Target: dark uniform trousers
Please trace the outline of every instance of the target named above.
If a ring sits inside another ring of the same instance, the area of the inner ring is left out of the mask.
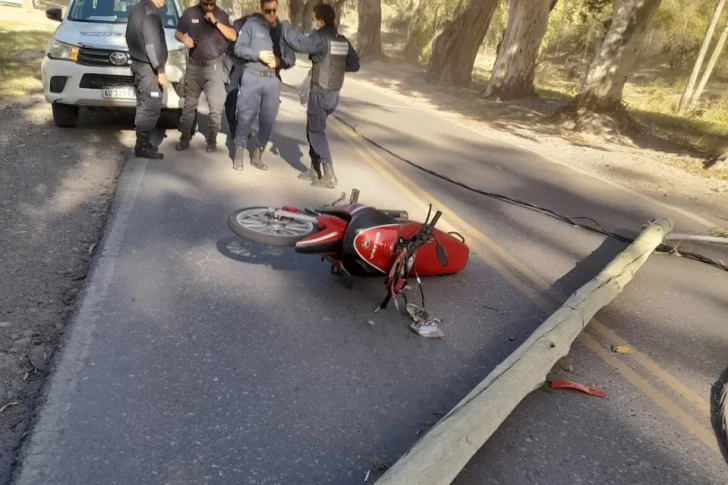
[[[243,71],[240,81],[237,99],[236,114],[235,146],[245,148],[252,129],[254,120],[258,115],[259,127],[256,147],[246,147],[250,150],[257,148],[265,148],[270,138],[276,118],[278,114],[281,102],[280,98],[282,86],[282,81],[278,76],[275,71],[269,70],[262,71],[249,68]]]
[[[231,75],[224,107],[225,113],[229,128],[230,139],[234,141],[237,125],[237,106],[240,87],[240,82],[243,75],[236,71],[242,70],[242,67],[236,65],[233,75]]]
[[[309,154],[312,160],[320,161],[323,164],[333,164],[326,133],[327,118],[334,113],[338,105],[340,99],[340,95],[338,91],[324,89],[312,85],[307,106],[307,124],[306,129],[309,146]]]
[[[162,110],[163,90],[159,83],[156,75],[150,64],[133,60],[131,67],[134,79],[134,85],[137,99],[136,103],[135,126],[137,137],[137,145],[150,145],[151,132],[156,126]]]
[[[221,120],[226,91],[222,58],[206,61],[200,61],[189,57],[185,77],[185,95],[183,112],[180,122],[180,129],[183,133],[191,131],[199,103],[199,97],[204,91],[209,107],[209,133],[219,133],[221,126]]]
[[[236,127],[236,117],[235,115],[236,111],[237,99],[239,91],[240,90],[237,84],[233,86],[230,86],[225,102],[225,112],[229,127],[231,137],[235,137]]]

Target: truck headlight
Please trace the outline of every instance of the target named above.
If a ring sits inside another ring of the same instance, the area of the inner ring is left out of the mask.
[[[181,49],[175,50],[169,52],[167,64],[169,66],[176,67],[180,69],[184,73],[186,68],[187,60],[187,56],[186,49]]]
[[[60,42],[51,38],[47,46],[46,53],[50,59],[68,60],[74,62],[78,61],[79,47]]]

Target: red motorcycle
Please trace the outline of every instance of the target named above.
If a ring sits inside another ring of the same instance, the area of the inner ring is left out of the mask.
[[[354,189],[348,205],[336,207],[345,197],[345,193],[333,204],[315,209],[252,207],[236,210],[228,216],[228,226],[237,236],[260,244],[283,247],[294,247],[297,253],[320,255],[331,264],[331,274],[354,277],[367,276],[385,276],[386,296],[375,312],[385,308],[393,297],[398,310],[397,296],[403,295],[406,309],[414,321],[409,327],[423,337],[442,337],[438,319],[429,317],[425,309],[420,277],[454,274],[464,269],[469,258],[469,249],[460,233],[439,231],[435,226],[442,214],[438,210],[430,221],[431,205],[425,223],[410,221],[406,211],[382,210],[358,203],[359,190]],[[410,276],[416,279],[422,299],[421,307],[408,303],[404,293]]]

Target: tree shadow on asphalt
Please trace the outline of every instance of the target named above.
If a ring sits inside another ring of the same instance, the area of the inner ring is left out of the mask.
[[[307,483],[357,483],[364,477],[374,455],[390,465],[425,431],[453,406],[509,352],[497,337],[508,326],[522,325],[527,322],[510,319],[482,334],[470,324],[452,330],[450,343],[423,341],[401,326],[366,326],[363,317],[369,310],[366,297],[346,292],[326,278],[316,281],[313,257],[285,277],[272,279],[258,271],[231,271],[225,260],[211,260],[204,270],[210,281],[199,279],[195,253],[204,254],[207,236],[186,231],[166,221],[179,254],[194,253],[183,262],[155,251],[168,236],[163,233],[142,235],[136,250],[137,265],[148,268],[149,276],[141,279],[134,265],[119,265],[114,280],[114,296],[99,312],[112,316],[125,307],[124,326],[108,318],[97,321],[96,342],[114,342],[113,346],[93,344],[88,358],[95,363],[92,373],[103,377],[109,370],[122,368],[134,374],[141,365],[149,375],[110,389],[97,377],[85,381],[75,390],[86,404],[72,407],[65,424],[69,438],[104,439],[93,430],[94,422],[103,422],[112,430],[134,416],[135,427],[128,431],[128,439],[148,442],[149,429],[216,429],[235,422],[239,432],[222,441],[216,433],[196,433],[196,458],[203,461],[224,455],[229,446],[247,450],[244,456],[229,455],[228,471],[239,480],[252,476],[243,463],[257,463],[251,473],[271,475],[283,482],[303,479]],[[459,485],[482,483],[483,477],[497,477],[499,482],[516,483],[526,477],[545,483],[560,483],[565,477],[591,479],[598,474],[617,477],[617,461],[621,479],[648,483],[645,479],[669,478],[671,484],[716,473],[702,459],[669,457],[658,434],[629,417],[619,418],[609,401],[625,399],[615,395],[605,401],[576,394],[543,395],[537,392],[529,396],[456,480]],[[163,434],[151,433],[156,451],[170,457],[164,468],[147,460],[136,462],[142,470],[152,466],[168,481],[198,473]],[[183,293],[161,300],[153,290],[160,282],[187,281]],[[167,411],[161,415],[140,412],[139,405],[152,398]],[[576,376],[592,384],[598,378],[591,366],[577,365]],[[111,456],[125,456],[129,443],[120,439],[104,451]],[[282,304],[292,290],[299,300],[292,309]],[[199,219],[212,208],[197,207],[187,218]],[[215,354],[214,366],[202,365],[202,355]],[[158,380],[152,375],[166,375],[165,391],[160,394]],[[653,473],[638,465],[644,462],[660,464]],[[214,376],[220,380],[220,389],[205,384]],[[232,320],[239,322],[239,332],[231,330]],[[548,467],[533,457],[551,460]],[[218,310],[199,312],[211,304]],[[87,474],[101,473],[88,467]],[[175,304],[173,315],[166,310]],[[169,203],[155,198],[163,207]]]
[[[553,281],[544,292],[557,302],[563,302],[574,291],[597,275],[626,245],[618,240],[582,230],[536,212],[487,197],[438,178],[395,158],[391,161],[418,185],[425,187],[451,207],[464,207],[461,216],[521,261],[539,261],[532,271],[547,281]],[[468,153],[487,154],[489,161],[480,162],[477,155],[464,156],[450,152],[448,157],[439,156],[439,147],[425,143],[408,155],[412,137],[388,128],[386,135],[368,135],[389,151],[410,161],[416,157],[417,164],[475,188],[493,192],[550,209],[570,217],[587,216],[597,220],[574,219],[583,225],[602,228],[625,237],[634,238],[650,220],[665,213],[655,212],[646,205],[635,206],[633,196],[610,199],[598,193],[566,187],[559,183],[562,177],[552,168],[525,171],[511,167],[505,160],[517,151],[500,146],[493,149],[484,144],[472,144]],[[680,308],[680,298],[668,299],[662,306],[669,308],[661,319],[645,321],[638,315],[625,314],[624,304],[634,306],[631,297],[661,287],[665,295],[694,295],[694,301],[704,301],[706,308],[724,307],[726,298],[714,300],[704,287],[692,287],[687,292],[680,287],[681,274],[700,274],[710,287],[723,288],[724,272],[699,263],[664,255],[654,255],[627,289],[603,312],[603,318],[624,336],[638,335],[637,342],[649,342],[650,353],[666,360],[671,369],[685,368],[714,380],[718,371],[711,356],[718,356],[724,347],[704,332],[681,336],[676,332],[681,324],[675,314],[694,321],[695,316]],[[696,251],[718,261],[725,260],[726,254],[723,248],[702,246]],[[676,232],[688,232],[694,223],[679,215],[669,214],[676,224]],[[705,321],[702,328],[722,328],[721,321]],[[676,342],[691,342],[678,350]],[[663,335],[665,339],[651,340],[653,335]],[[713,311],[710,318],[719,318],[720,312]],[[573,261],[575,266],[566,266],[567,261]],[[710,396],[701,392],[707,402]],[[553,273],[562,275],[554,279]]]
[[[382,295],[381,281],[372,281],[372,290],[352,292],[335,283],[317,257],[276,256],[252,247],[252,260],[239,255],[223,217],[236,206],[241,188],[215,186],[213,181],[195,180],[174,168],[152,173],[146,186],[157,186],[154,177],[175,178],[159,192],[137,194],[135,214],[145,214],[147,227],[134,218],[129,223],[128,246],[115,268],[110,296],[99,310],[87,362],[94,362],[91,378],[79,382],[75,392],[80,405],[71,407],[63,422],[67,440],[96,443],[104,439],[104,454],[124,461],[131,451],[137,471],[154,470],[162,480],[191,479],[208,471],[194,465],[166,433],[149,430],[189,430],[194,434],[196,462],[220,464],[220,457],[227,457],[227,477],[273,476],[288,483],[361,483],[374,455],[391,464],[519,344],[507,338],[517,332],[527,334],[543,321],[540,312],[521,313],[534,305],[509,291],[502,280],[486,271],[486,281],[476,280],[475,260],[464,275],[470,285],[452,285],[454,278],[432,279],[425,284],[439,297],[429,299],[434,313],[448,315],[447,340],[435,342],[416,337],[393,310],[379,316],[374,325],[367,324]],[[645,474],[656,481],[666,472],[640,466],[644,462],[657,463],[671,469],[671,484],[710,474],[702,456],[692,460],[668,457],[660,437],[610,408],[608,401],[574,395],[543,396],[535,394],[527,399],[482,450],[457,483],[481,483],[486,476],[511,484],[524,477],[543,483],[593,479],[598,472],[645,484]],[[496,318],[480,314],[476,321],[467,306],[474,301],[503,305],[505,311]],[[268,203],[279,197],[263,184],[246,188],[246,199]],[[292,205],[316,205],[323,196],[304,190],[285,194]],[[126,429],[124,438],[107,442],[94,423],[103,423],[105,430]],[[110,479],[102,467],[80,467],[98,482]],[[626,470],[606,462],[611,453],[624,455]],[[155,454],[133,455],[138,448],[125,440],[145,443]],[[120,377],[112,388],[104,376],[119,375],[119,368],[138,377]],[[545,452],[549,462],[525,461]],[[150,399],[164,413],[147,412]],[[589,447],[581,430],[588,430],[595,446]],[[229,430],[224,440],[218,431],[205,433],[202,429]],[[590,382],[603,374],[590,373]],[[576,372],[593,372],[590,366]],[[198,196],[214,193],[215,199]]]

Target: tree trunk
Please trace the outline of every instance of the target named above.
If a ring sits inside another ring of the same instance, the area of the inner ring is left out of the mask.
[[[647,28],[662,0],[616,0],[610,28],[589,67],[586,78],[577,97],[572,101],[572,106],[595,112],[608,113],[617,111],[621,105],[623,90],[628,76],[631,72]]]
[[[453,21],[446,22],[441,31],[434,41],[427,77],[428,82],[443,85],[451,85],[465,87],[470,85],[472,78],[472,72],[477,52],[486,35],[499,0],[460,0]]]
[[[687,108],[692,108],[696,102],[697,103],[701,96],[710,77],[725,46],[726,41],[728,38],[728,24],[722,32],[712,54],[707,67],[703,74],[697,89],[689,101]]]
[[[727,0],[719,0],[704,38],[699,54],[692,71],[691,76],[680,100],[678,107],[678,112],[682,112],[691,104],[691,100],[694,94],[695,85],[714,33],[715,28]]]
[[[381,40],[381,23],[382,19],[381,6],[381,0],[358,0],[358,25],[357,48],[358,54],[362,60],[374,60],[381,59],[383,55]]]
[[[535,95],[534,76],[538,52],[548,26],[549,13],[555,4],[554,0],[510,0],[508,23],[501,48],[492,70],[492,74],[485,95],[506,98],[528,97]]]
[[[343,10],[344,5],[346,2],[346,0],[333,0],[331,3],[334,7],[336,14],[336,24],[337,28],[339,27]]]
[[[317,0],[306,0],[303,12],[302,25],[302,32],[307,32],[311,31],[312,26],[312,22],[311,18],[313,11],[314,6],[320,2]]]
[[[429,7],[428,0],[420,0],[414,15],[411,18],[410,26],[412,30],[408,36],[407,44],[403,50],[403,57],[407,60],[413,62],[419,61],[422,50],[427,41],[431,41],[431,38],[426,41],[425,39],[432,36],[431,31],[432,20],[428,14],[430,12]]]
[[[299,31],[303,31],[303,16],[305,9],[305,0],[288,0],[289,8],[289,15],[291,23],[294,28]]]

